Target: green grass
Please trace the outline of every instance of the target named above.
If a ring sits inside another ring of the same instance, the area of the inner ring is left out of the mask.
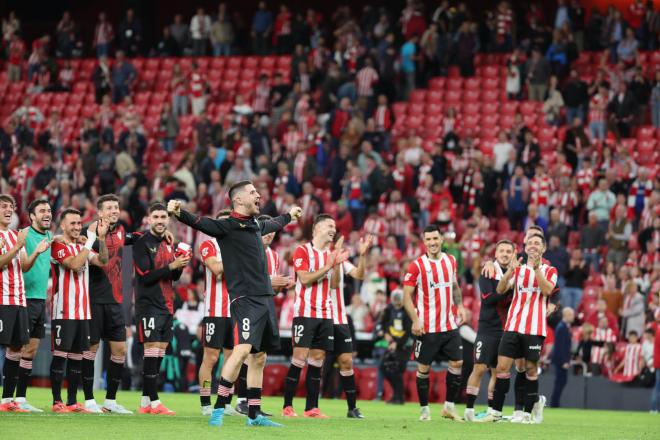
[[[512,439],[516,438],[547,439],[660,439],[660,416],[641,412],[568,410],[546,409],[543,425],[481,424],[463,424],[440,419],[440,405],[432,405],[432,422],[422,423],[417,420],[419,412],[417,405],[391,406],[381,402],[358,402],[366,420],[346,419],[345,401],[322,401],[321,409],[332,418],[328,420],[309,420],[305,419],[283,420],[278,415],[274,419],[285,424],[284,429],[244,427],[245,418],[226,417],[223,428],[210,428],[205,417],[199,415],[199,399],[195,394],[160,394],[163,402],[178,413],[174,417],[139,415],[128,416],[110,415],[54,414],[48,412],[41,414],[14,414],[0,413],[0,426],[8,438],[55,439],[71,440],[96,438],[177,440],[277,438],[286,439],[361,439],[376,440],[409,438],[420,439]],[[36,388],[28,390],[28,399],[34,405],[50,412],[50,389]],[[136,409],[140,395],[134,392],[120,392],[118,401],[129,409]],[[282,398],[265,398],[264,410],[279,414]],[[305,399],[297,398],[293,405],[301,412]],[[99,392],[97,401],[101,404],[103,394]]]

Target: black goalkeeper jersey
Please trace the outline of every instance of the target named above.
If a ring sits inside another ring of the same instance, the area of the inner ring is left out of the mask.
[[[479,279],[479,286],[481,294],[481,304],[478,325],[478,333],[501,334],[504,326],[506,322],[509,306],[511,302],[513,289],[508,290],[505,294],[497,294],[496,288],[499,281],[495,279],[486,277],[482,275]]]
[[[102,267],[91,265],[89,269],[89,284],[90,302],[100,304],[121,304],[123,301],[123,295],[122,256],[124,246],[128,246],[133,244],[134,236],[126,233],[124,228],[121,224],[117,224],[107,232],[105,241],[108,252],[108,261],[106,265]],[[95,252],[99,253],[99,240],[97,239],[93,246]],[[82,234],[86,234],[86,227]]]

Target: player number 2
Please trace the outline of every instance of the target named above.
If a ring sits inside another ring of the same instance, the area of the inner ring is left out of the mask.
[[[206,326],[206,334],[210,336],[214,334],[215,330],[215,324],[213,323],[207,323]]]
[[[155,329],[155,326],[154,317],[152,317],[147,320],[147,318],[142,318],[144,328],[153,329],[151,330]]]
[[[294,337],[303,337],[304,325],[294,325]]]
[[[250,331],[250,322],[249,318],[244,318],[242,322],[242,330],[246,332]]]
[[[62,337],[60,335],[62,326],[60,325],[56,325],[56,337],[58,338]]]
[[[476,351],[476,358],[479,359],[481,354],[482,346],[482,341],[478,341],[476,344],[475,353]]]

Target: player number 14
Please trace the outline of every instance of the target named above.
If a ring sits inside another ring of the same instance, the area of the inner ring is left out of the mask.
[[[154,330],[155,328],[155,324],[154,317],[150,317],[147,321],[147,318],[142,318],[143,326],[143,328],[147,329],[151,329]]]

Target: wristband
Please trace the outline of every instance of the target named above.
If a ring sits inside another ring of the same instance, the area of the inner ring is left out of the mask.
[[[87,233],[87,240],[84,246],[84,248],[85,248],[91,251],[95,241],[96,241],[96,235],[95,233],[88,230]]]

